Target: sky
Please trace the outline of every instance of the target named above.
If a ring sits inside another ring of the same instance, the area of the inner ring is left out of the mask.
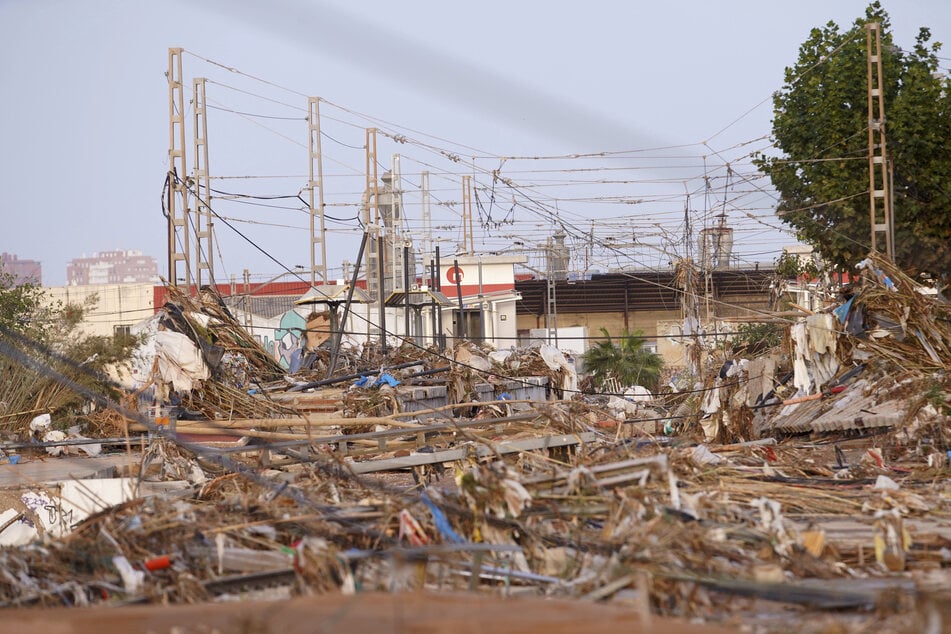
[[[338,2],[307,0],[170,0],[163,2],[0,0],[0,137],[3,141],[0,251],[42,262],[44,285],[64,285],[68,261],[102,251],[135,250],[157,258],[160,275],[167,276],[167,230],[161,202],[169,166],[168,48],[181,46],[185,88],[187,170],[193,169],[191,81],[206,77],[208,148],[216,243],[212,258],[216,280],[262,282],[309,263],[307,96],[320,97],[328,274],[340,279],[344,260],[354,261],[362,229],[357,219],[365,183],[367,127],[376,128],[378,173],[398,165],[405,212],[402,230],[424,252],[437,243],[444,256],[465,248],[463,176],[469,176],[476,253],[527,253],[530,265],[559,228],[572,249],[572,269],[583,272],[662,267],[693,249],[699,231],[725,221],[734,231],[734,261],[740,265],[772,262],[794,239],[773,214],[776,198],[748,161],[753,152],[770,152],[771,94],[782,87],[784,67],[792,66],[811,28],[833,21],[846,31],[868,3],[854,0],[784,3],[749,0],[642,2],[592,0],[586,3],[484,0],[466,5],[429,0]],[[919,27],[929,25],[936,41],[951,39],[951,4],[943,0],[885,1],[898,45],[910,48]],[[431,231],[423,224],[422,172],[429,172]]]

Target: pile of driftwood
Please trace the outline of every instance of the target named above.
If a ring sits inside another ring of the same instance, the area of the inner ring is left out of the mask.
[[[935,438],[934,452],[941,453],[947,449],[945,429],[951,409],[951,320],[951,306],[939,292],[916,283],[887,260],[874,253],[856,267],[861,275],[841,290],[840,300],[820,311],[803,311],[800,319],[791,319],[781,346],[747,359],[724,347],[708,354],[703,374],[698,379],[699,390],[683,395],[685,407],[679,412],[702,439],[724,443],[740,442],[764,436],[782,437],[807,433],[885,431],[896,427],[930,441]]]
[[[66,536],[0,552],[0,601],[7,605],[73,605],[203,601],[219,597],[412,589],[551,596],[619,603],[658,613],[717,621],[754,618],[763,631],[783,631],[789,611],[833,611],[861,627],[917,628],[916,600],[947,591],[951,561],[951,488],[948,477],[948,391],[944,374],[951,348],[946,305],[922,292],[886,262],[872,255],[863,268],[867,280],[832,313],[809,315],[790,331],[783,349],[749,360],[722,351],[706,357],[707,368],[692,389],[646,403],[621,395],[583,395],[575,389],[572,365],[559,351],[538,346],[503,354],[466,342],[445,353],[407,344],[384,357],[373,347],[344,352],[337,375],[286,374],[213,298],[174,297],[169,325],[189,335],[213,367],[209,377],[181,395],[181,412],[174,434],[127,410],[109,415],[118,429],[153,432],[136,478],[187,482],[173,494],[145,496],[90,516]],[[693,282],[689,268],[678,278],[686,288]]]
[[[1,552],[0,599],[7,605],[72,605],[204,601],[217,596],[279,591],[278,597],[301,593],[415,589],[434,591],[469,590],[503,595],[515,592],[643,605],[658,613],[718,620],[751,608],[750,597],[811,609],[848,610],[871,621],[887,600],[897,618],[911,613],[892,598],[935,590],[936,579],[946,579],[951,538],[951,511],[946,464],[930,464],[892,438],[841,440],[835,444],[759,442],[720,446],[686,443],[677,446],[656,437],[618,443],[605,432],[567,452],[550,449],[495,454],[490,437],[475,441],[490,450],[443,463],[432,479],[415,481],[392,471],[386,476],[356,475],[351,461],[315,449],[307,458],[299,450],[285,449],[298,460],[261,466],[259,451],[221,453],[209,448],[157,444],[146,456],[143,478],[190,478],[192,486],[176,494],[140,498],[88,518],[65,537]]]

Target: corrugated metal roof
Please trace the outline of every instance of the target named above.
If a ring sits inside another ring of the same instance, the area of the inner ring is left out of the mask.
[[[239,295],[222,298],[226,305],[230,308],[260,316],[268,319],[279,316],[295,308],[295,302],[300,295],[254,296],[249,298]],[[248,310],[248,302],[250,298],[250,310]]]

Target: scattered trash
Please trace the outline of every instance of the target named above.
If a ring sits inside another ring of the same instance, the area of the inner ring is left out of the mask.
[[[29,430],[35,434],[46,433],[52,424],[51,415],[47,413],[36,416],[33,418],[29,425]]]
[[[900,486],[893,480],[887,476],[883,475],[879,475],[876,480],[875,484],[873,488],[877,490],[899,490]]]
[[[893,593],[939,575],[947,585],[951,559],[951,487],[948,483],[951,337],[947,304],[917,292],[911,280],[874,255],[861,267],[865,281],[843,304],[808,315],[789,328],[784,346],[753,359],[738,358],[725,348],[705,356],[691,348],[693,367],[658,393],[580,394],[573,364],[557,348],[541,345],[497,353],[466,341],[445,352],[406,344],[384,356],[373,345],[339,350],[335,376],[322,375],[331,354],[322,341],[298,373],[287,375],[218,305],[175,295],[165,318],[158,352],[177,360],[143,382],[157,394],[148,407],[177,408],[176,428],[142,437],[136,449],[125,433],[156,431],[132,394],[133,408],[90,412],[82,426],[63,431],[41,414],[30,423],[31,440],[14,447],[32,457],[103,456],[113,446],[88,428],[121,434],[136,465],[107,489],[104,478],[72,481],[70,494],[100,501],[67,518],[69,496],[39,490],[7,495],[0,525],[0,599],[4,605],[89,605],[134,602],[193,603],[280,586],[289,594],[413,590],[518,593],[622,603],[635,595],[653,613],[722,622],[754,608],[751,598],[815,609],[845,610],[871,628],[871,606],[886,605]]]

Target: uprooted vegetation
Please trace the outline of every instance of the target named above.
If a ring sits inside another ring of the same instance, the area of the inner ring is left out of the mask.
[[[947,305],[922,293],[888,263],[872,257],[849,303],[794,319],[779,346],[752,356],[721,347],[701,355],[697,371],[654,399],[617,393],[582,394],[570,363],[550,345],[502,352],[463,341],[447,352],[406,343],[385,357],[374,346],[340,351],[339,377],[327,377],[317,368],[286,376],[216,302],[178,296],[166,326],[194,343],[195,365],[153,363],[155,386],[170,380],[182,414],[172,435],[129,406],[91,416],[114,433],[152,432],[153,438],[119,475],[130,475],[142,494],[91,514],[60,534],[52,529],[3,552],[0,598],[6,605],[83,605],[127,602],[196,602],[281,588],[280,595],[414,589],[533,595],[596,600],[715,622],[752,618],[766,631],[783,631],[790,613],[884,628],[918,628],[914,602],[946,590],[950,564],[951,490],[948,485],[949,387],[945,371],[951,350]],[[20,518],[41,526],[44,513],[24,503]],[[144,495],[149,486],[174,486],[174,494]],[[759,600],[786,607],[762,611]]]
[[[106,372],[109,368],[130,358],[141,339],[121,332],[114,337],[90,336],[82,333],[81,326],[84,316],[94,306],[95,298],[83,305],[51,303],[41,287],[31,283],[15,284],[12,276],[0,271],[0,342],[5,352],[0,359],[0,428],[14,435],[27,436],[29,422],[39,413],[51,413],[58,419],[70,419],[88,412],[91,402],[88,394],[82,394],[82,389],[116,398],[119,394]],[[58,376],[54,378],[42,368],[52,368]]]

